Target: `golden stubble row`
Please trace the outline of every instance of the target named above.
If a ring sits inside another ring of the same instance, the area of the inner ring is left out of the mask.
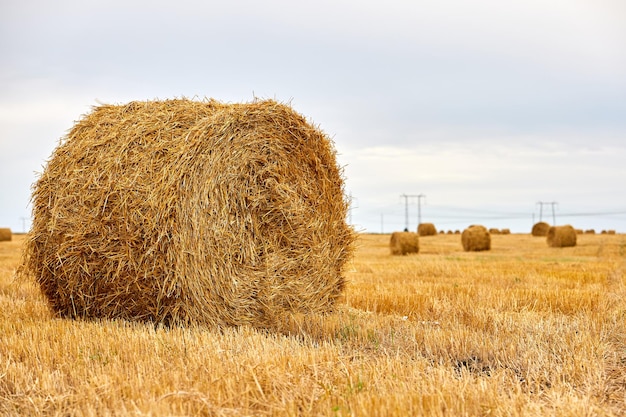
[[[261,331],[246,326],[218,331],[198,327],[169,329],[125,321],[78,321],[53,318],[35,284],[14,282],[11,273],[19,258],[19,238],[0,250],[0,415],[341,415],[557,415],[561,416],[596,415],[616,416],[624,413],[625,382],[623,368],[626,358],[624,257],[619,252],[626,242],[622,235],[585,237],[577,248],[551,249],[523,235],[495,236],[501,240],[490,253],[465,254],[455,236],[435,236],[422,239],[421,254],[399,258],[388,255],[388,236],[362,235],[347,276],[348,286],[337,311],[329,315],[293,316],[273,332]]]

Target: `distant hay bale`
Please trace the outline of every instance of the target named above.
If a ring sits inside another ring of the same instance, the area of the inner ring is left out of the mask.
[[[455,229],[454,234],[458,234],[456,235],[461,234],[461,231],[460,230],[456,230]]]
[[[577,238],[576,232],[574,228],[570,225],[566,225],[562,226],[553,226],[549,228],[547,236],[547,242],[550,247],[569,247],[576,246]]]
[[[491,237],[488,230],[484,226],[478,225],[472,225],[463,231],[461,236],[462,244],[464,251],[479,251],[490,250],[491,246]]]
[[[447,234],[453,234],[455,233],[451,230],[449,230],[448,229]]]
[[[607,231],[603,229],[604,230],[601,230],[600,234],[607,234]]]
[[[12,232],[10,228],[0,228],[0,241],[11,241],[12,239]]]
[[[439,232],[437,233],[441,234],[445,234],[445,231],[443,230],[439,230]]]
[[[271,100],[239,104],[223,104],[214,100],[194,101],[183,99],[99,106],[79,121],[57,147],[33,190],[34,219],[21,270],[36,279],[53,310],[60,316],[74,318],[118,318],[176,325],[251,325],[257,327],[271,327],[289,312],[329,312],[342,293],[345,283],[342,272],[353,251],[354,231],[346,222],[348,204],[344,197],[343,178],[331,139],[288,106]]]
[[[404,255],[411,254],[419,252],[419,234],[412,232],[395,232],[391,234],[390,243],[390,250],[392,255]]]
[[[506,235],[512,234],[511,233],[509,228],[504,228],[501,230],[501,234]]]
[[[432,223],[420,223],[418,226],[418,232],[419,236],[432,236],[437,234],[436,226]]]
[[[611,229],[607,231],[607,234],[611,235],[615,235],[616,233],[616,231],[612,229]]]
[[[594,234],[596,233],[594,229],[588,229],[584,231],[584,234]]]
[[[539,222],[534,225],[533,224],[532,230],[531,232],[532,236],[542,237],[546,236],[550,227],[549,223],[543,222]]]
[[[501,234],[500,230],[496,228],[490,228],[489,231],[489,233],[493,235],[494,234]]]
[[[578,234],[582,234],[584,233],[582,229],[575,229],[577,236]]]

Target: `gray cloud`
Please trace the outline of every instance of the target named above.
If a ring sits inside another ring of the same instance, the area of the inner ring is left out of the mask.
[[[14,224],[25,214],[30,184],[59,139],[78,117],[99,102],[123,102],[135,99],[208,96],[228,101],[249,101],[254,95],[288,101],[333,137],[348,175],[347,187],[359,198],[360,208],[353,213],[355,220],[369,228],[378,221],[367,213],[368,207],[382,207],[401,192],[428,192],[430,204],[475,206],[505,199],[514,207],[539,198],[558,198],[580,204],[591,199],[600,207],[626,207],[620,182],[625,173],[621,161],[626,145],[626,47],[626,7],[620,0],[482,1],[318,1],[313,8],[286,1],[179,2],[113,1],[98,4],[76,1],[7,1],[0,6],[0,80],[3,86],[0,96],[0,185],[15,198],[2,201],[0,223]]]

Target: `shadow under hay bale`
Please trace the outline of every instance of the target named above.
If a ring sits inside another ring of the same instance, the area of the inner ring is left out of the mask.
[[[432,223],[421,223],[418,225],[418,229],[417,231],[420,237],[421,236],[433,236],[437,234],[437,230],[434,224]]]
[[[271,100],[229,105],[212,100],[195,101],[183,99],[100,106],[81,119],[60,143],[33,190],[33,221],[21,272],[34,276],[53,309],[62,317],[117,318],[175,324],[271,326],[290,312],[329,312],[344,289],[343,267],[351,256],[356,235],[345,219],[348,206],[344,196],[342,172],[336,161],[336,154],[329,137],[287,106]]]
[[[415,254],[419,252],[419,234],[414,232],[393,232],[390,239],[390,251],[392,255],[400,255]]]
[[[577,237],[576,230],[570,225],[566,225],[562,226],[553,226],[549,228],[547,235],[547,244],[551,247],[569,247],[576,246],[577,241]]]
[[[461,236],[462,244],[464,251],[481,251],[490,250],[491,246],[491,237],[488,231],[484,226],[478,225],[471,225],[466,229],[462,232]]]
[[[12,241],[12,232],[10,228],[0,228],[0,241]]]
[[[549,223],[543,222],[539,222],[535,224],[534,224],[531,231],[532,236],[541,237],[545,237],[547,234],[550,227]]]

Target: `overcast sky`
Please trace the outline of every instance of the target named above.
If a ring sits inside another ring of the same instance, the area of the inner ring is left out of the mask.
[[[421,220],[435,223],[441,229],[461,229],[474,222],[526,233],[539,218],[540,202],[555,202],[556,221],[577,227],[626,231],[626,3],[622,0],[397,0],[377,1],[319,0],[309,5],[291,1],[179,1],[0,0],[0,226],[19,231],[29,227],[31,186],[60,139],[79,117],[100,103],[123,103],[133,100],[210,97],[229,102],[245,102],[257,97],[285,101],[332,137],[345,168],[346,189],[354,198],[350,219],[359,230],[391,232],[405,227],[405,200],[399,196],[422,194]],[[417,198],[409,200],[410,229],[417,225]],[[542,217],[552,223],[552,206],[543,205]]]

